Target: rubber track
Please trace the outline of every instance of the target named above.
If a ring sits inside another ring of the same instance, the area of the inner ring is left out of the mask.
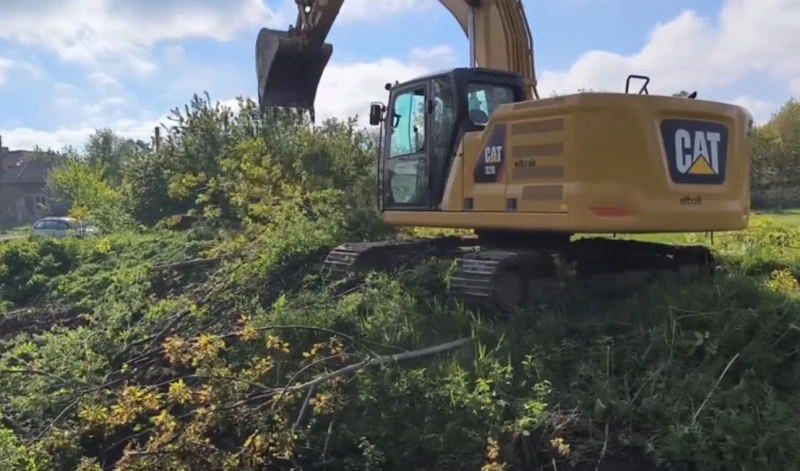
[[[714,261],[710,250],[703,246],[676,246],[658,243],[610,239],[580,239],[565,246],[515,250],[499,249],[487,249],[455,255],[458,249],[477,245],[477,241],[446,237],[435,239],[413,239],[343,244],[332,250],[326,258],[323,268],[334,280],[372,270],[390,271],[404,264],[412,265],[429,255],[445,258],[453,257],[457,259],[456,269],[450,279],[449,292],[467,302],[491,309],[495,304],[494,293],[495,277],[508,268],[521,269],[526,276],[552,278],[552,282],[559,283],[551,254],[558,253],[566,263],[575,263],[575,270],[569,277],[606,279],[613,275],[635,276],[661,271],[681,271],[686,266],[696,267],[708,263],[708,274],[713,274]]]
[[[455,237],[443,237],[445,238],[416,239],[355,243],[348,243],[338,246],[329,253],[323,265],[323,270],[327,272],[332,279],[341,279],[351,274],[356,274],[372,270],[390,270],[405,262],[413,264],[415,260],[420,260],[428,255],[444,256],[448,253],[463,247],[473,245],[477,242]]]
[[[450,278],[450,292],[468,303],[490,308],[495,306],[494,291],[495,279],[502,271],[510,268],[519,269],[528,277],[534,276],[547,277],[558,284],[557,271],[550,255],[557,252],[565,263],[575,262],[577,268],[571,277],[605,279],[616,276],[625,277],[640,273],[645,277],[652,273],[683,271],[686,267],[699,268],[704,265],[706,274],[713,275],[715,262],[709,249],[703,246],[676,246],[665,244],[624,240],[602,239],[584,239],[573,242],[566,247],[535,250],[485,250],[464,255],[458,259],[456,270]],[[530,285],[526,283],[523,289],[528,290]]]
[[[469,303],[488,304],[492,302],[494,277],[507,267],[519,264],[524,264],[526,258],[537,256],[535,251],[484,250],[477,252],[466,254],[458,259],[456,271],[451,277],[449,287],[451,294],[460,297]]]

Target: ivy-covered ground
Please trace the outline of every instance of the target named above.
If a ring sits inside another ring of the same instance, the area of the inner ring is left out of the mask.
[[[145,230],[80,241],[16,240],[0,245],[0,405],[0,468],[12,470],[259,470],[263,469],[598,470],[698,469],[792,470],[800,464],[800,412],[796,409],[800,387],[800,307],[796,275],[800,234],[764,218],[743,234],[717,235],[714,246],[723,264],[715,281],[649,286],[621,298],[596,297],[578,291],[501,323],[462,309],[446,296],[446,266],[425,263],[415,272],[393,277],[375,275],[345,291],[316,277],[324,252],[344,236],[332,229],[336,216],[306,212],[287,202],[273,223],[234,237],[197,229],[185,231]]]

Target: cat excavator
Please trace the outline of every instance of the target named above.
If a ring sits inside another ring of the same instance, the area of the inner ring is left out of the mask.
[[[628,75],[623,93],[577,93],[540,99],[537,89],[532,37],[521,0],[439,0],[461,27],[469,42],[469,64],[461,67],[386,85],[389,102],[370,104],[369,124],[382,127],[378,165],[378,202],[384,221],[392,226],[469,229],[472,236],[407,239],[343,244],[329,252],[323,267],[335,276],[391,267],[428,255],[455,260],[448,289],[463,300],[506,313],[529,305],[570,279],[605,280],[626,276],[644,280],[660,273],[714,275],[715,262],[711,250],[702,245],[680,246],[616,238],[617,234],[735,231],[747,228],[749,218],[752,115],[741,106],[689,97],[650,95],[648,76]],[[274,108],[295,108],[313,113],[318,84],[334,49],[325,40],[345,0],[297,0],[297,23],[287,31],[261,29],[256,42],[258,97],[262,111]],[[643,82],[637,91],[630,89],[633,81]]]

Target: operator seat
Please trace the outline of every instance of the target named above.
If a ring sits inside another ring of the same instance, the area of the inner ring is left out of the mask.
[[[477,125],[484,125],[489,121],[489,116],[483,110],[479,109],[471,109],[469,112],[469,117],[472,122]]]

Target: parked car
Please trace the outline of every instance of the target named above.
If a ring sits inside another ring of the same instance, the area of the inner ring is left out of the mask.
[[[99,230],[83,221],[77,220],[73,218],[63,217],[47,217],[39,220],[33,225],[32,234],[35,237],[53,237],[62,238],[71,236],[80,238],[97,234]]]

